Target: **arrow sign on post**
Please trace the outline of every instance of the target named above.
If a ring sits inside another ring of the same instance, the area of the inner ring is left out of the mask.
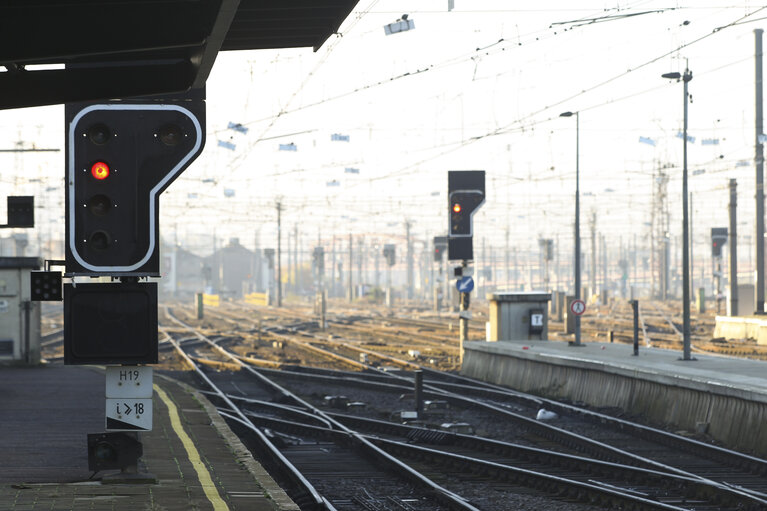
[[[473,290],[474,286],[474,282],[471,276],[464,276],[457,280],[456,285],[457,290],[462,293],[469,293]]]

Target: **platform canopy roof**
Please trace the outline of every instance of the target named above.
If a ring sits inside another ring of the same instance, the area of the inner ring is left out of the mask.
[[[7,0],[0,3],[0,109],[64,103],[68,102],[173,93],[194,89],[202,90],[219,51],[303,47],[319,48],[338,28],[359,0]]]

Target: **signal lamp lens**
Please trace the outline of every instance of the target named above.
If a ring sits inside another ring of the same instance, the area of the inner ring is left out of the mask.
[[[103,145],[107,143],[109,139],[110,135],[109,129],[105,125],[101,124],[97,124],[89,128],[88,133],[88,137],[91,142],[97,145]]]
[[[94,451],[94,457],[101,461],[116,461],[117,457],[117,452],[114,446],[105,442],[101,442],[95,446]]]
[[[95,231],[90,238],[90,247],[95,250],[106,250],[110,245],[110,237],[106,232],[102,231]]]
[[[458,213],[460,213],[462,209],[461,205],[458,203],[457,203],[453,205],[453,212]]]
[[[111,206],[111,200],[105,195],[100,194],[94,196],[89,199],[88,204],[88,210],[93,214],[98,217],[102,217],[109,213]]]
[[[163,126],[159,131],[158,135],[160,140],[164,145],[169,146],[174,146],[181,142],[183,135],[180,128],[177,126],[172,124],[168,124]]]
[[[94,178],[98,180],[103,180],[107,178],[110,174],[110,167],[105,163],[100,161],[93,164],[91,168],[91,173]]]

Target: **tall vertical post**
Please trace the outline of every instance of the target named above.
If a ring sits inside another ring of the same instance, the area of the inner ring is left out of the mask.
[[[362,273],[363,251],[364,240],[361,236],[358,241],[357,262],[358,277],[357,282],[360,287],[364,281]],[[360,294],[358,297],[362,296]]]
[[[632,299],[630,302],[633,312],[633,356],[639,356],[638,342],[639,322],[639,309],[638,300]]]
[[[632,294],[631,298],[634,298],[633,293],[633,289],[638,283],[638,271],[637,252],[636,233],[634,233],[633,238],[633,247],[632,258],[633,276],[631,290],[631,294]]]
[[[301,284],[301,276],[299,260],[299,255],[301,254],[300,241],[297,224],[294,224],[294,270],[295,274],[294,285],[294,289],[296,292],[300,292]]]
[[[764,314],[765,289],[764,266],[764,180],[763,172],[764,166],[763,144],[760,138],[763,134],[763,91],[762,68],[762,29],[755,29],[755,98],[756,121],[755,148],[756,185],[755,189],[756,205],[755,239],[756,255],[755,309],[755,314]]]
[[[691,360],[690,325],[690,288],[689,231],[688,198],[687,144],[688,112],[688,86],[689,82],[692,78],[692,73],[686,68],[683,76],[684,102],[683,139],[683,241],[682,245],[683,259],[683,360]]]
[[[376,289],[380,287],[380,277],[379,264],[381,248],[377,241],[378,240],[374,240],[373,245],[374,257],[375,285]]]
[[[691,191],[689,194],[689,234],[690,268],[690,297],[695,296],[694,273],[695,275],[694,256],[694,223],[693,219],[694,215],[693,196]]]
[[[737,179],[729,179],[729,186],[730,197],[729,208],[729,274],[730,298],[728,306],[728,316],[738,316],[739,314],[737,272]]]
[[[505,235],[505,267],[506,285],[507,289],[511,284],[511,273],[510,258],[509,235],[509,228],[507,224]]]
[[[575,299],[581,299],[581,274],[580,253],[581,249],[580,236],[580,222],[579,179],[579,112],[576,112],[576,181],[575,204],[575,231],[574,235],[575,241],[574,267],[575,275]],[[574,322],[575,337],[574,342],[574,346],[581,346],[581,315],[575,315]]]
[[[406,233],[406,240],[407,244],[406,248],[407,252],[407,299],[413,299],[413,283],[414,279],[413,256],[413,246],[411,236],[411,222],[407,220],[405,221]]]
[[[600,297],[604,293],[606,297],[608,282],[608,264],[607,247],[606,240],[604,234],[600,234],[601,247],[602,261],[602,281],[600,291]]]
[[[281,270],[281,213],[282,209],[281,202],[278,200],[276,205],[277,211],[277,238],[278,236],[277,245],[277,273],[276,277],[277,283],[277,307],[282,307],[282,293]]]
[[[423,370],[415,370],[414,373],[414,398],[416,411],[418,418],[422,418],[424,401],[423,396]]]
[[[574,296],[577,301],[581,298],[581,265],[580,261],[581,255],[580,230],[580,199],[579,176],[579,112],[575,112],[576,122],[576,178],[575,201],[574,240],[574,255],[573,268],[575,276],[575,288]],[[572,346],[581,346],[581,328],[580,315],[575,315],[574,320],[574,341]],[[559,115],[562,117],[571,117],[574,113],[569,111]]]
[[[597,291],[597,257],[596,234],[596,212],[592,210],[590,219],[591,243],[590,278],[590,287],[589,292],[591,296],[594,296]],[[588,300],[589,296],[585,296],[584,299]]]
[[[353,244],[352,235],[350,232],[349,236],[349,240],[348,244],[349,248],[349,264],[347,273],[348,277],[348,289],[347,293],[349,302],[352,302],[354,298],[353,287]]]
[[[464,353],[464,344],[468,339],[469,324],[468,313],[470,298],[470,293],[466,292],[459,292],[460,300],[459,311],[459,325],[460,361],[462,364]]]
[[[330,291],[329,296],[332,297],[335,295],[336,289],[336,267],[337,263],[336,256],[336,248],[335,250],[336,242],[336,238],[334,234],[332,238],[331,249],[331,258],[330,262],[331,266],[331,282],[329,287]]]

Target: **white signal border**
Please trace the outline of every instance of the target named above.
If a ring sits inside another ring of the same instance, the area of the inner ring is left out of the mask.
[[[202,132],[199,120],[187,109],[176,105],[156,104],[96,104],[83,109],[74,117],[69,127],[69,135],[68,180],[70,216],[69,221],[69,239],[70,249],[75,260],[83,267],[91,271],[108,272],[129,272],[139,268],[148,261],[154,251],[155,245],[155,197],[165,184],[179,173],[184,166],[198,151],[202,142]],[[142,259],[132,265],[124,266],[98,266],[87,263],[77,251],[75,240],[74,211],[76,211],[74,201],[74,190],[75,170],[74,156],[75,128],[82,117],[89,113],[98,110],[175,110],[188,117],[192,122],[197,132],[196,142],[192,150],[161,180],[150,190],[149,213],[149,221],[150,241],[148,250]]]
[[[482,200],[474,209],[470,214],[470,234],[451,234],[451,225],[450,213],[448,217],[448,238],[466,238],[473,237],[473,217],[476,211],[485,203],[486,199],[484,195]],[[482,190],[476,189],[463,189],[459,190],[455,190],[448,195],[448,205],[450,206],[453,195],[460,193],[474,193],[483,195]]]

